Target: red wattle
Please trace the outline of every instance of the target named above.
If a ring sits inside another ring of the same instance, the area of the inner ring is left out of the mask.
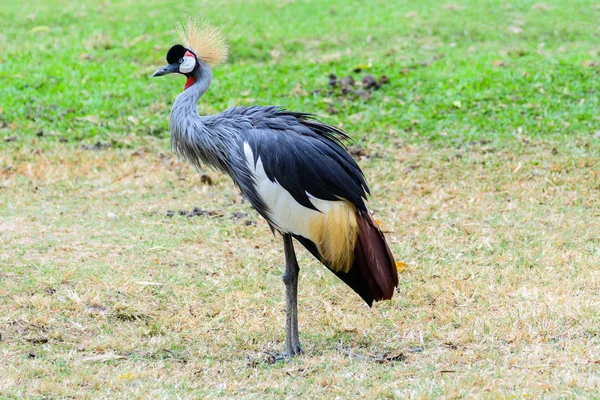
[[[188,76],[184,88],[185,91],[187,89],[195,83],[195,78],[192,76]]]

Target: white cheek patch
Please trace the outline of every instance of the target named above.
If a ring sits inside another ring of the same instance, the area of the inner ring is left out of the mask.
[[[196,64],[196,61],[194,56],[184,56],[183,58],[184,62],[180,64],[179,71],[182,73],[187,73],[192,72]]]

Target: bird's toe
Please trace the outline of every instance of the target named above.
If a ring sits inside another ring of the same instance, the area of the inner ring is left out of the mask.
[[[298,343],[294,345],[293,348],[294,355],[304,355],[305,353],[300,343]]]
[[[280,353],[269,352],[265,352],[266,357],[266,362],[271,363],[275,363],[285,361],[289,361],[297,355],[304,354],[304,352],[299,345],[292,350],[294,351],[288,351]]]

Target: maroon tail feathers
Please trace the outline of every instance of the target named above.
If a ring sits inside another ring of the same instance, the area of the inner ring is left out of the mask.
[[[351,288],[370,306],[376,301],[391,299],[398,284],[397,270],[393,256],[386,242],[383,234],[367,210],[357,211],[358,235],[354,251],[354,263],[347,273],[329,269]],[[295,237],[316,257],[327,266],[320,255],[315,245],[310,241],[300,236]]]
[[[363,211],[357,211],[358,235],[354,251],[355,259],[351,271],[355,271],[359,272],[363,279],[359,282],[351,282],[361,286],[361,290],[347,282],[370,306],[373,301],[378,301],[391,299],[398,284],[398,279],[397,270],[393,256],[386,242],[383,234],[367,210]],[[364,296],[361,292],[367,294],[369,296]]]

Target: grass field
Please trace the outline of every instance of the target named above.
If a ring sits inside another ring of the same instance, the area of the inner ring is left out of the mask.
[[[0,398],[197,398],[206,397],[527,398],[597,397],[600,390],[600,28],[600,4],[596,1],[328,1],[96,1],[32,0],[2,4],[0,15]],[[271,363],[265,353],[283,350],[284,318],[283,254],[280,242],[225,177],[208,170],[203,175],[171,156],[168,135],[168,111],[184,83],[182,78],[150,78],[175,40],[174,25],[191,14],[204,16],[222,28],[231,46],[231,63],[216,70],[213,85],[198,107],[201,113],[215,113],[231,105],[272,104],[315,113],[353,135],[362,154],[359,158],[374,195],[370,203],[398,261],[403,262],[398,293],[392,302],[378,303],[372,309],[304,251],[299,251],[300,271],[299,303],[300,335],[306,354],[286,363]],[[359,80],[367,74],[390,79],[379,90],[345,94],[328,86],[330,73]],[[350,357],[340,349],[391,360],[379,363]]]

